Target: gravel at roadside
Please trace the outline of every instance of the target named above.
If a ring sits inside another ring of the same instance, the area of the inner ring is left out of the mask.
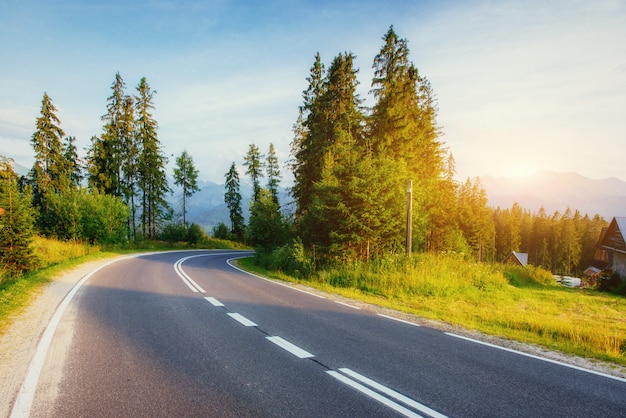
[[[113,260],[111,257],[83,264],[74,269],[63,274],[44,287],[33,299],[32,303],[17,317],[13,321],[4,334],[0,335],[0,375],[2,379],[0,386],[0,417],[7,417],[10,413],[22,383],[26,376],[31,361],[36,351],[38,343],[51,318],[59,305],[67,294],[78,281],[94,269]]]

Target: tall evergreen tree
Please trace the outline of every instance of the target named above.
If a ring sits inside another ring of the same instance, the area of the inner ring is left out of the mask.
[[[65,145],[63,153],[65,163],[67,164],[66,171],[66,177],[68,177],[72,189],[79,188],[83,178],[83,167],[81,159],[78,155],[77,148],[75,144],[76,140],[75,136],[70,136],[65,139]]]
[[[186,227],[187,199],[190,198],[196,192],[200,190],[197,184],[198,171],[195,167],[192,158],[185,149],[176,160],[176,166],[174,169],[174,183],[182,188],[183,221],[183,223]]]
[[[107,113],[100,118],[104,123],[102,135],[98,137],[94,137],[90,154],[90,183],[92,187],[104,193],[121,197],[123,193],[122,184],[122,162],[126,138],[123,128],[125,93],[124,94],[125,84],[119,72],[117,72],[111,88],[112,92],[107,101]]]
[[[124,99],[122,115],[120,122],[120,131],[123,140],[122,147],[121,170],[123,174],[122,185],[122,189],[124,200],[130,209],[130,213],[128,223],[128,229],[130,237],[135,240],[137,235],[136,230],[136,211],[137,207],[135,200],[138,196],[139,164],[139,159],[141,148],[139,141],[139,137],[135,132],[135,105],[133,97],[127,95]]]
[[[268,152],[266,162],[267,187],[276,205],[280,206],[278,196],[278,189],[280,182],[281,178],[281,174],[278,159],[276,155],[276,151],[273,143],[270,143]]]
[[[142,228],[143,236],[156,240],[158,227],[169,207],[165,197],[170,190],[167,181],[165,167],[167,160],[162,150],[157,133],[158,125],[152,114],[154,93],[151,89],[145,77],[142,77],[136,89],[138,94],[135,98],[136,113],[137,117],[135,130],[140,150],[138,161],[138,186],[142,195]]]
[[[57,110],[49,96],[45,92],[42,100],[41,115],[37,118],[36,125],[37,129],[32,136],[31,140],[35,153],[35,161],[30,175],[33,183],[34,201],[37,206],[42,206],[46,194],[50,192],[54,193],[67,188],[68,182],[64,179],[65,169],[68,165],[63,154],[62,141],[65,134],[60,125],[61,123],[56,114]]]
[[[33,265],[34,260],[30,243],[34,234],[34,225],[35,211],[31,204],[31,196],[19,191],[17,176],[12,167],[12,161],[0,154],[0,270],[4,273],[0,275],[0,285],[3,275],[10,276],[29,270]]]
[[[231,222],[231,234],[238,241],[243,242],[245,229],[244,220],[241,203],[242,199],[240,192],[240,187],[239,176],[234,161],[226,175],[226,180],[225,185],[226,191],[224,197],[225,202],[229,210],[229,214]]]
[[[261,187],[260,184],[260,180],[263,176],[264,178],[262,157],[260,153],[259,148],[254,144],[250,144],[248,152],[244,158],[244,166],[246,166],[246,174],[250,176],[252,182],[253,188],[253,201],[258,201],[260,194]]]
[[[406,40],[398,37],[391,26],[383,38],[384,44],[374,61],[374,77],[372,83],[373,93],[376,100],[369,122],[368,144],[373,154],[397,161],[404,160],[409,171],[409,176],[413,180],[414,216],[413,225],[417,230],[413,234],[420,243],[423,249],[438,250],[427,241],[430,234],[448,220],[436,218],[443,215],[436,212],[436,203],[433,199],[437,196],[438,182],[445,173],[444,154],[439,138],[440,133],[436,123],[436,109],[434,96],[429,81],[420,76],[417,69],[409,60],[409,50]]]
[[[313,200],[313,192],[314,184],[321,179],[322,165],[324,160],[327,137],[322,122],[324,118],[321,103],[325,88],[324,66],[318,52],[313,65],[310,70],[310,74],[307,78],[309,85],[302,95],[304,104],[300,107],[298,119],[294,127],[294,138],[291,145],[291,153],[294,158],[291,166],[294,177],[294,184],[291,190],[296,206],[296,219],[302,224],[301,220],[309,214]]]

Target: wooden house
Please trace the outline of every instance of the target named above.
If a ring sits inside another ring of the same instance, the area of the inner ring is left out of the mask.
[[[626,217],[615,217],[611,222],[608,227],[603,228],[597,245],[592,264],[585,271],[585,275],[590,279],[599,279],[602,277],[608,277],[615,273],[619,275],[622,280],[626,278],[626,243],[624,239],[624,232],[626,232]]]

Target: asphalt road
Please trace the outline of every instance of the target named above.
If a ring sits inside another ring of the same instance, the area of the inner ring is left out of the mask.
[[[246,254],[229,251],[189,251],[152,254],[124,259],[97,271],[81,286],[60,319],[38,377],[33,402],[20,402],[15,416],[75,417],[186,416],[370,417],[403,416],[499,417],[622,417],[626,416],[626,381],[490,346],[433,329],[399,321],[243,273],[226,264],[228,259]]]

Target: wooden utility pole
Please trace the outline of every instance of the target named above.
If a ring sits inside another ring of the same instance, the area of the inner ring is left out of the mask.
[[[407,180],[407,199],[406,222],[406,254],[409,255],[412,253],[412,180]]]

